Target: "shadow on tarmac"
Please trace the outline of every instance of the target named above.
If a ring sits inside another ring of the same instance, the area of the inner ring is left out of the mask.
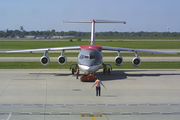
[[[100,78],[102,81],[117,80],[123,80],[128,78],[126,77],[142,77],[147,76],[156,77],[164,75],[180,75],[180,74],[170,73],[171,74],[161,73],[141,73],[141,71],[158,71],[156,72],[160,71],[164,71],[162,70],[115,70],[111,72],[112,73],[108,75],[108,74],[103,75],[103,74],[104,73],[100,72],[95,75]],[[132,72],[134,73],[125,73],[127,72]],[[134,72],[138,72],[137,74],[135,73]]]
[[[103,74],[102,72],[98,72],[95,74],[97,78],[101,79],[103,81],[118,80],[124,80],[128,78],[126,77],[140,77],[149,76],[156,77],[164,75],[180,75],[180,74],[176,74],[172,73],[168,74],[164,73],[158,73],[158,71],[165,71],[167,70],[115,70],[111,71],[111,74]],[[69,76],[76,77],[76,74],[72,75],[71,73],[66,74],[62,73],[28,73],[31,74],[46,75],[62,76]],[[157,73],[141,73],[141,71],[143,72],[146,71],[157,71]],[[125,73],[127,72],[132,72],[134,73]],[[138,72],[139,73],[136,73],[134,72]],[[80,73],[79,77],[81,75]]]

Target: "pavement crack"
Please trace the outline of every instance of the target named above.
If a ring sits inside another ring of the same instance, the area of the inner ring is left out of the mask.
[[[13,80],[12,78],[11,80],[4,90],[1,92],[0,96],[2,96],[2,95],[12,82]]]

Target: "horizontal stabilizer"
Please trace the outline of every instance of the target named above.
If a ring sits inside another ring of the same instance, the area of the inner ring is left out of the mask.
[[[126,24],[126,22],[124,21],[119,21],[107,20],[103,20],[95,19],[97,20],[92,19],[94,20],[86,20],[72,21],[62,21],[62,23],[93,23],[91,22],[98,23],[122,23]]]
[[[95,19],[97,20],[94,19],[92,20],[85,20],[71,21],[62,21],[62,23],[92,23],[91,36],[91,45],[95,45],[95,23],[122,23],[126,24],[126,22],[125,21],[121,21],[107,20],[103,20]]]

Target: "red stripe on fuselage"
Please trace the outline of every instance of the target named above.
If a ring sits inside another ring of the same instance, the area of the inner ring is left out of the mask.
[[[101,49],[103,47],[101,46],[87,45],[89,46],[81,46],[79,47],[85,50],[94,50]]]

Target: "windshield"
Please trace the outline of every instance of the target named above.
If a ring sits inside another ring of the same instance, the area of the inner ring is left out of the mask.
[[[79,59],[95,59],[95,56],[93,55],[89,55],[91,56],[87,55],[80,55]]]

